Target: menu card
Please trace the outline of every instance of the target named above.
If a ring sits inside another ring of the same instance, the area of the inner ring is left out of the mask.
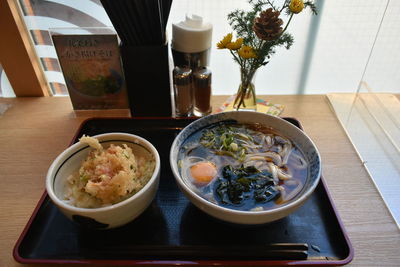
[[[97,109],[124,109],[129,108],[125,82],[121,65],[117,35],[115,34],[94,34],[90,32],[82,34],[82,30],[77,34],[70,30],[66,32],[54,28],[51,33],[52,38],[66,83],[74,110]]]

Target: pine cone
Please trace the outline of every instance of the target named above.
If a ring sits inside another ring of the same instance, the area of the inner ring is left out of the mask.
[[[259,38],[263,40],[270,41],[276,39],[281,34],[283,30],[281,26],[283,23],[282,19],[279,18],[280,12],[278,11],[273,11],[272,7],[267,9],[267,10],[261,12],[259,17],[255,18],[253,25],[253,29],[255,33]]]

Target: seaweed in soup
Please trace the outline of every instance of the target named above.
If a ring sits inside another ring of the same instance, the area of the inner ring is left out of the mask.
[[[223,204],[242,205],[244,200],[248,199],[252,199],[257,203],[261,203],[268,202],[280,196],[280,192],[277,188],[272,176],[268,171],[259,171],[254,166],[235,168],[230,165],[228,165],[224,167],[223,166],[222,175],[215,184],[215,191],[219,201]]]

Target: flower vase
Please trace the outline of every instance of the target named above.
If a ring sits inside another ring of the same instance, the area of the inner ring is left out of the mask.
[[[254,83],[255,71],[256,70],[252,71],[241,70],[241,82],[237,91],[233,106],[234,110],[257,111],[256,96]]]

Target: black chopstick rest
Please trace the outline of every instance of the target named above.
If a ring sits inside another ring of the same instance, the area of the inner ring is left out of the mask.
[[[279,250],[279,249],[284,250],[299,250],[308,251],[309,246],[305,243],[272,243],[268,245],[266,245],[266,248],[270,249]]]
[[[183,259],[187,260],[192,259],[197,259],[201,258],[203,260],[217,259],[224,260],[245,260],[243,259],[252,260],[306,260],[308,257],[308,247],[300,246],[296,243],[288,243],[284,245],[279,244],[275,245],[257,246],[245,246],[247,245],[239,246],[213,246],[213,249],[209,249],[211,245],[197,245],[193,246],[189,245],[170,246],[154,245],[149,246],[147,245],[136,247],[135,250],[130,252],[133,256],[140,257],[149,257],[157,255],[163,259]]]

